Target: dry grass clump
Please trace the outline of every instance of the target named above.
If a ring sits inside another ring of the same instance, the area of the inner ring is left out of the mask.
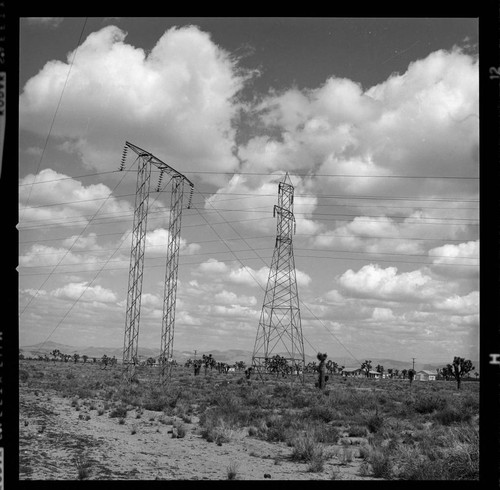
[[[236,480],[238,476],[239,465],[235,462],[231,462],[227,468],[227,480]]]
[[[209,442],[214,442],[219,445],[230,441],[232,437],[233,433],[232,429],[224,419],[218,415],[218,413],[214,410],[209,409],[202,414],[200,418],[200,427],[201,425],[200,435]]]
[[[116,407],[110,412],[109,417],[112,418],[120,418],[122,419],[126,417],[127,416],[127,412],[126,408],[122,406],[117,406],[119,407]]]
[[[309,462],[308,471],[313,472],[319,472],[323,470],[326,457],[323,445],[317,442],[315,438],[307,433],[296,436],[292,443],[293,450],[290,458],[294,461]]]

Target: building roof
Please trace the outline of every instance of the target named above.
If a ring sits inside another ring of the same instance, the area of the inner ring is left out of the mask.
[[[362,369],[358,367],[359,368],[353,367],[347,367],[343,369],[343,372],[352,372],[357,371]]]
[[[428,375],[432,375],[436,376],[437,374],[437,372],[435,371],[425,370],[421,370],[416,373],[419,374],[423,373]]]

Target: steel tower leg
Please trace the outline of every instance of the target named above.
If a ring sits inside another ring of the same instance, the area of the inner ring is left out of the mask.
[[[135,375],[135,366],[137,361],[139,327],[144,261],[147,221],[148,204],[151,168],[149,158],[139,156],[134,217],[133,226],[129,275],[123,356],[124,376],[130,381]]]
[[[173,348],[176,298],[180,242],[181,220],[182,216],[183,200],[184,177],[172,177],[172,187],[170,213],[169,238],[167,254],[163,310],[160,361],[160,375],[162,383],[167,383],[170,378],[171,372],[171,361],[173,357]]]
[[[278,215],[276,242],[272,260],[261,314],[252,359],[252,366],[260,376],[267,371],[268,360],[277,354],[284,357],[293,370],[298,376],[292,375],[292,380],[297,376],[303,381],[305,362],[305,358],[295,266],[293,251],[292,239],[295,229],[295,219],[293,213],[293,197],[294,189],[287,174],[284,180],[279,183],[278,194],[278,204],[274,209],[274,216]]]

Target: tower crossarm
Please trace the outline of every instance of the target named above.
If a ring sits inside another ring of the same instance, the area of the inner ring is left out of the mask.
[[[190,192],[187,207],[189,209],[191,205],[192,196],[194,187],[194,185],[187,177],[176,170],[149,152],[127,141],[125,146],[128,147],[138,155],[144,157],[146,156],[149,157],[149,163],[153,165],[165,173],[175,178],[182,178],[183,182],[187,183],[190,187]]]

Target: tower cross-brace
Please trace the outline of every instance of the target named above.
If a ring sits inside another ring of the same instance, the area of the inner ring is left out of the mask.
[[[160,170],[160,179],[163,173],[171,175],[172,189],[166,271],[163,307],[160,360],[160,375],[163,383],[170,374],[170,361],[173,355],[173,344],[178,263],[180,244],[180,236],[184,183],[189,184],[191,188],[187,207],[190,207],[194,185],[187,178],[149,152],[142,149],[126,141],[125,150],[129,148],[138,155],[138,170],[129,275],[125,329],[123,357],[124,375],[128,380],[134,378],[137,361],[139,327],[145,248],[151,167],[153,165]]]
[[[261,376],[267,369],[269,360],[275,355],[281,352],[294,373],[304,373],[305,358],[296,275],[293,248],[292,237],[295,232],[295,220],[293,212],[293,206],[294,188],[287,173],[278,186],[278,205],[274,205],[274,216],[278,216],[276,241],[266,289],[252,357],[252,366]]]

